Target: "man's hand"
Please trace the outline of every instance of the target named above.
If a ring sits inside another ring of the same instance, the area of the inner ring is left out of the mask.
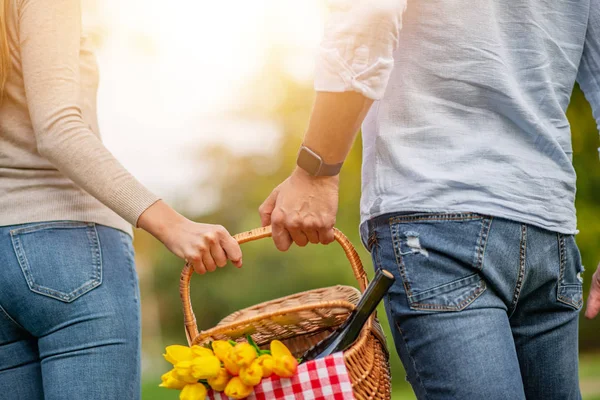
[[[590,289],[590,293],[587,302],[585,314],[586,318],[592,319],[596,317],[600,311],[600,264],[597,269],[592,278],[592,283]]]
[[[286,251],[293,242],[304,247],[308,242],[328,244],[334,240],[333,227],[335,223],[338,205],[339,177],[311,176],[301,168],[297,168],[290,177],[277,187],[259,208],[263,226],[272,225],[274,242],[279,250]],[[345,160],[352,146],[359,128],[373,101],[356,92],[331,93],[318,91],[304,141],[305,145],[321,157],[322,161],[328,164],[338,164]]]
[[[335,224],[338,204],[339,177],[313,177],[300,168],[296,168],[292,175],[275,189],[260,207],[259,211],[263,226],[272,225],[273,239],[277,248],[282,251],[287,251],[293,242],[300,246],[306,246],[309,242],[327,244],[334,240],[333,228]]]

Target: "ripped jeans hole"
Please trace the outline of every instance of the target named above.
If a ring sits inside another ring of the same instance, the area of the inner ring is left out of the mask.
[[[414,254],[420,254],[426,257],[430,256],[429,255],[428,251],[422,247],[420,241],[418,233],[412,232],[405,232],[406,240],[406,244],[410,250],[406,252],[401,252],[401,255]]]

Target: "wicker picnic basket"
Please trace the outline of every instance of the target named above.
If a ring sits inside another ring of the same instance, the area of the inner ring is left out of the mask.
[[[190,281],[194,273],[192,266],[186,265],[183,270],[180,281],[180,294],[183,305],[184,319],[186,334],[189,345],[202,345],[214,340],[231,340],[242,341],[249,333],[259,346],[265,346],[273,340],[278,339],[287,345],[295,356],[299,356],[328,335],[344,322],[354,308],[361,294],[356,288],[348,286],[337,286],[307,291],[256,305],[236,312],[225,318],[216,327],[199,332],[190,299]],[[389,364],[389,354],[381,327],[374,313],[363,328],[357,341],[344,352],[345,363],[352,383],[354,396],[358,400],[374,399],[379,400],[389,400],[391,396],[391,388]],[[343,233],[335,229],[335,240],[341,245],[357,279],[361,292],[365,290],[368,280],[358,254],[353,246]],[[241,244],[271,236],[271,227],[264,227],[233,236]]]

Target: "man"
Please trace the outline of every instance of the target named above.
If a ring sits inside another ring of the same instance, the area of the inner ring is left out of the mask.
[[[395,343],[418,399],[579,399],[577,339],[578,312],[582,304],[581,261],[573,236],[577,231],[574,205],[575,183],[569,126],[565,113],[575,81],[583,88],[600,126],[600,0],[547,1],[414,1],[407,5],[401,0],[335,0],[318,59],[315,85],[317,96],[295,172],[271,193],[260,209],[263,225],[272,224],[275,244],[282,251],[292,244],[331,243],[337,208],[339,170],[363,122],[362,236],[376,266],[393,272],[398,280],[385,301]],[[586,315],[592,319],[600,309],[600,273],[596,271]]]

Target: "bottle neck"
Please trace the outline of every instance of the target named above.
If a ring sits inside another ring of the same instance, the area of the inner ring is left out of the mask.
[[[383,297],[387,292],[395,279],[388,271],[378,270],[375,276],[361,297],[355,309],[346,321],[339,329],[342,330],[350,326],[361,327],[366,323],[368,319],[373,313]]]

